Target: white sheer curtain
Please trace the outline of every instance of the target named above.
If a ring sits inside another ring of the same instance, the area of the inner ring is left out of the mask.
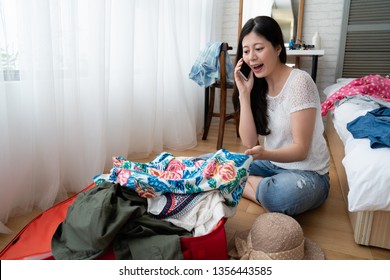
[[[195,146],[197,133],[202,128],[203,90],[188,78],[188,73],[200,50],[209,40],[215,40],[215,32],[218,6],[223,1],[197,0],[34,0],[0,0],[0,46],[3,53],[17,52],[16,68],[19,72],[20,79],[7,79],[1,74],[8,69],[9,63],[0,63],[0,232],[4,233],[8,231],[4,225],[10,216],[29,211],[35,206],[46,210],[57,199],[65,198],[67,192],[76,192],[90,184],[94,175],[106,171],[111,167],[111,156],[140,157],[169,148],[181,150]]]

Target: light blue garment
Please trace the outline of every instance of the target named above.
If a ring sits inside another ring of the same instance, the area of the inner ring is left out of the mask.
[[[278,212],[293,216],[318,207],[323,204],[328,196],[330,185],[328,173],[321,175],[314,171],[284,169],[273,164],[269,161],[263,160],[254,160],[249,167],[249,175],[259,176],[263,177],[258,186],[256,194],[256,200],[270,212]]]
[[[370,140],[370,147],[374,149],[375,148],[383,148],[390,147],[390,108],[384,107],[379,108],[375,109],[368,112],[363,116],[358,117],[352,121],[347,124],[347,128],[356,139],[367,138]]]
[[[189,74],[189,78],[193,80],[200,86],[207,87],[211,85],[220,79],[220,70],[219,55],[222,42],[209,42],[203,50],[199,54]],[[226,63],[227,83],[233,83],[233,73],[234,67],[229,55],[226,51]]]

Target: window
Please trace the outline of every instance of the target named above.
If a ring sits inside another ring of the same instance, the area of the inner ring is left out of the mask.
[[[390,72],[390,16],[390,1],[386,0],[373,0],[369,1],[363,0],[351,0],[346,2],[344,9],[344,21],[340,46],[337,77],[347,77],[356,78],[371,74],[379,74],[386,77]]]
[[[0,5],[0,64],[1,62],[0,70],[0,74],[3,74],[4,81],[8,81],[19,80],[18,56],[17,33],[17,21],[15,1],[10,1],[4,0]]]

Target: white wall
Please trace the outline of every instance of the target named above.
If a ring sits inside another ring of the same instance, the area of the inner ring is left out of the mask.
[[[315,32],[318,31],[321,38],[321,48],[325,50],[325,56],[319,58],[317,77],[317,85],[321,94],[325,87],[335,82],[339,43],[340,39],[341,26],[344,2],[339,0],[305,0],[303,27],[303,42],[307,44],[311,44],[312,38]],[[234,53],[237,45],[238,27],[238,20],[239,0],[226,0],[224,3],[222,22],[222,29],[221,40],[227,42],[234,47]],[[309,72],[311,71],[311,58],[303,58],[301,61],[301,68]],[[320,98],[324,99],[323,94]]]

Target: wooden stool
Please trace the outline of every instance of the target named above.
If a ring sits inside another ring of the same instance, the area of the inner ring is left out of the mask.
[[[211,123],[212,117],[219,117],[219,128],[217,144],[216,148],[218,150],[222,148],[224,134],[225,122],[231,119],[235,118],[236,128],[236,133],[239,138],[239,113],[236,109],[233,113],[226,114],[227,96],[227,89],[233,89],[234,84],[231,82],[227,82],[226,63],[226,55],[228,51],[233,49],[225,41],[221,46],[219,57],[220,69],[220,79],[210,86],[205,88],[205,108],[204,131],[202,139],[206,141],[209,130]],[[218,114],[214,112],[215,91],[216,87],[220,89],[220,109]]]

